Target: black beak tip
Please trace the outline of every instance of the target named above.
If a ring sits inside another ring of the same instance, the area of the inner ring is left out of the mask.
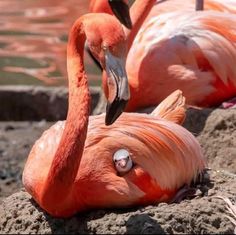
[[[125,21],[121,23],[124,24],[127,28],[131,30],[132,28],[132,23],[130,18],[128,18],[124,20]]]
[[[126,3],[121,0],[109,0],[109,4],[115,16],[117,17],[119,21],[129,29],[133,28],[132,27],[132,24],[129,12],[129,7]]]
[[[128,101],[121,99],[123,100],[117,100],[117,99],[110,103],[108,101],[106,109],[105,124],[106,125],[112,125],[123,112],[125,108]]]
[[[108,126],[113,124],[115,122],[106,115],[105,120],[105,125]]]

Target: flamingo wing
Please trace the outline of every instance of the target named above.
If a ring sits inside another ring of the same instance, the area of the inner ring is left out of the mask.
[[[185,105],[185,98],[182,94],[182,91],[178,90],[177,90],[172,93],[155,108],[151,114],[159,117],[176,123],[181,124],[184,122],[186,114],[185,116],[185,113],[186,112]]]
[[[105,152],[109,152],[109,161],[111,161],[114,153],[120,149],[125,149],[129,152],[134,164],[134,168],[128,173],[120,178],[124,179],[130,185],[134,185],[144,192],[144,197],[149,202],[159,201],[164,194],[172,193],[184,184],[188,184],[202,171],[205,166],[205,161],[198,143],[191,133],[179,125],[173,122],[152,115],[133,113],[124,113],[111,127],[103,125],[103,118],[99,118],[91,117],[88,131],[90,134],[86,142],[85,153],[87,148],[91,148],[91,155],[96,154],[101,157]],[[99,159],[94,156],[95,163]],[[132,192],[127,196],[132,197]]]
[[[87,137],[84,152],[78,172],[72,194],[70,198],[71,202],[74,206],[74,210],[81,210],[96,207],[105,207],[124,206],[136,204],[152,203],[170,199],[174,194],[178,188],[184,184],[188,184],[202,171],[205,166],[205,161],[198,143],[191,133],[179,125],[153,115],[130,113],[125,113],[111,126],[104,126],[104,115],[94,116],[90,117]],[[45,182],[51,164],[62,134],[65,122],[56,122],[49,130],[45,131],[41,138],[36,142],[30,154],[25,169],[23,178],[29,189],[32,189],[31,193],[37,200],[37,193]],[[121,148],[126,149],[130,152],[134,167],[124,176],[118,176],[112,160],[113,154]]]

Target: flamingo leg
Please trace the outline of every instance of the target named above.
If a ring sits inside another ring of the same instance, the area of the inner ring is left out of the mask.
[[[225,109],[232,108],[236,108],[236,97],[233,98],[227,101],[222,103],[221,108]]]
[[[180,189],[179,190],[174,197],[170,202],[171,203],[180,203],[183,199],[191,197],[189,198],[192,198],[196,196],[196,194],[197,188],[191,187],[189,185],[185,185]]]
[[[191,184],[191,185],[186,184],[178,190],[178,191],[174,197],[170,202],[171,203],[178,203],[184,199],[187,198],[193,198],[199,195],[200,195],[203,195],[205,192],[205,190],[201,189],[201,185],[202,185],[205,183],[209,182],[209,177],[208,170],[211,170],[208,168],[206,168],[203,172],[199,173],[199,174],[195,180]],[[201,192],[200,194],[199,193],[199,188]]]
[[[201,11],[204,10],[204,0],[196,0],[195,10],[197,11]]]

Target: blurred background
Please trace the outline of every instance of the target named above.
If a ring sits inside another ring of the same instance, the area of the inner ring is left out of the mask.
[[[66,65],[66,44],[69,30],[75,20],[81,15],[88,12],[89,0],[1,0],[0,5],[0,85],[32,85],[55,86],[63,86],[67,84]],[[88,75],[90,85],[100,85],[100,72],[89,57],[85,52],[85,65]]]

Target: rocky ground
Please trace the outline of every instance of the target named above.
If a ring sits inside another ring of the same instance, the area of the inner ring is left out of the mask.
[[[49,119],[41,121],[26,121],[27,118],[19,118],[20,121],[4,121],[0,122],[0,234],[25,233],[54,234],[67,233],[76,233],[99,234],[103,233],[124,234],[129,234],[140,233],[138,234],[157,233],[167,234],[174,233],[187,233],[200,234],[204,233],[225,234],[230,234],[234,233],[235,226],[230,219],[232,216],[227,208],[227,203],[222,199],[215,196],[228,197],[232,203],[236,204],[236,109],[227,110],[219,109],[206,109],[202,110],[188,109],[187,116],[184,126],[196,136],[202,147],[210,168],[205,175],[203,182],[198,184],[195,198],[188,198],[178,203],[169,204],[163,203],[146,207],[142,207],[116,210],[97,210],[79,214],[69,219],[56,219],[51,217],[37,206],[27,193],[22,189],[21,176],[23,167],[28,154],[34,142],[42,133],[46,129],[53,123],[53,117],[49,115]],[[33,107],[37,107],[37,99],[36,99]],[[59,112],[54,110],[52,113]],[[0,116],[4,116],[2,112]]]

